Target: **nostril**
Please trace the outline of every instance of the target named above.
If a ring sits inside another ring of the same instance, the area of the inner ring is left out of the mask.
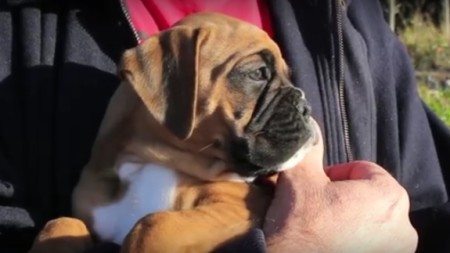
[[[311,114],[311,107],[308,105],[304,105],[303,109],[302,114],[304,117],[309,117]]]

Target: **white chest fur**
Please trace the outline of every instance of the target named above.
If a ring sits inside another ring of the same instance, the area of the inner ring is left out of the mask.
[[[100,239],[107,241],[111,241],[121,245],[125,237],[137,221],[148,214],[155,212],[166,210],[172,207],[177,183],[177,176],[174,171],[157,165],[151,164],[123,163],[118,170],[119,176],[121,183],[126,189],[122,196],[114,202],[107,205],[98,207],[93,210],[93,228]]]

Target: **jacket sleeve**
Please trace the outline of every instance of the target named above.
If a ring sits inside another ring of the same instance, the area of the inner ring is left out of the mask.
[[[378,141],[385,141],[384,145],[379,146],[377,162],[385,162],[384,166],[400,168],[394,175],[409,192],[411,199],[412,211],[410,215],[411,220],[419,235],[419,243],[418,252],[450,252],[450,204],[447,199],[447,195],[450,183],[450,131],[429,109],[419,98],[413,67],[406,50],[395,34],[390,31],[383,17],[379,1],[350,1],[349,14],[355,27],[360,31],[367,44],[369,52],[369,62],[374,82],[374,89],[378,96],[377,109]],[[388,151],[392,146],[397,142],[399,147]],[[396,151],[400,159],[391,159],[390,156],[394,157]]]
[[[447,187],[450,180],[450,159],[449,155],[450,149],[450,129],[436,116],[434,112],[433,112],[425,105],[424,105],[432,132],[435,145],[437,150],[440,163],[445,181],[447,183]]]
[[[35,224],[30,214],[26,209],[15,203],[15,185],[11,182],[9,174],[12,172],[12,168],[8,164],[4,156],[0,150],[0,252],[19,252],[24,251],[28,248],[29,244],[33,239],[35,234],[35,230],[34,228]]]
[[[13,86],[14,81],[12,77],[14,65],[18,64],[12,59],[12,55],[17,53],[16,49],[13,45],[13,35],[16,35],[16,30],[12,29],[14,21],[17,16],[11,9],[6,7],[2,2],[0,5],[0,252],[21,252],[26,251],[34,236],[34,227],[35,223],[29,211],[20,200],[24,198],[24,186],[21,182],[21,173],[15,161],[19,161],[23,162],[24,157],[20,151],[23,150],[23,140],[20,134],[22,130],[20,122],[21,114],[20,108],[24,105],[19,102],[22,98],[19,91],[21,87]]]
[[[448,202],[442,205],[412,212],[410,216],[413,224],[419,234],[419,244],[417,252],[450,252],[450,203]],[[424,105],[432,132],[434,141],[442,170],[443,176],[448,188],[450,181],[450,129],[425,105]]]
[[[383,18],[379,1],[369,1],[351,1],[353,20],[366,39],[370,53],[369,59],[375,84],[375,90],[378,94],[377,110],[378,114],[377,125],[387,123],[382,127],[391,127],[387,130],[379,127],[379,141],[383,138],[382,132],[384,131],[398,141],[399,160],[395,159],[387,159],[386,164],[395,167],[397,162],[399,170],[394,175],[409,192],[411,199],[411,220],[419,235],[419,243],[418,252],[450,252],[450,204],[447,199],[447,195],[450,183],[450,131],[429,109],[419,98],[414,70],[406,50],[395,34],[390,31]],[[378,161],[382,161],[396,152],[395,150],[387,151],[390,145],[382,145],[378,150]],[[390,138],[384,138],[387,144]],[[375,17],[374,10],[378,10]],[[391,120],[395,124],[388,124]],[[397,131],[397,135],[391,135]]]

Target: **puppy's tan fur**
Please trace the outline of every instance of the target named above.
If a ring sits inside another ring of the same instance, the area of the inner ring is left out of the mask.
[[[172,210],[150,214],[140,220],[130,232],[122,246],[122,252],[209,252],[244,233],[253,226],[260,226],[271,198],[271,192],[247,183],[229,181],[240,177],[230,170],[231,159],[224,148],[231,133],[241,133],[250,120],[258,98],[249,99],[228,85],[227,73],[237,64],[261,60],[257,53],[267,49],[274,55],[276,72],[287,74],[287,68],[276,45],[266,33],[251,25],[218,14],[199,14],[188,17],[170,29],[150,38],[138,47],[125,52],[120,72],[123,81],[111,100],[91,154],[91,159],[83,170],[79,183],[74,191],[73,200],[74,216],[80,219],[91,229],[92,223],[92,208],[113,202],[124,193],[118,178],[117,167],[119,162],[130,160],[141,163],[154,163],[177,171],[179,178]],[[81,252],[80,248],[90,245],[90,234],[84,229],[79,227],[80,220],[64,218],[48,223],[37,239],[31,252],[39,252],[53,240],[73,235],[85,238],[77,247],[55,243],[50,252]],[[238,108],[242,114],[237,120],[235,114]],[[169,63],[177,68],[167,69]],[[213,145],[218,141],[222,142],[221,146]]]

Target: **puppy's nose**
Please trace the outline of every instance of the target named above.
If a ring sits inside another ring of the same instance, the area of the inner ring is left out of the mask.
[[[305,99],[305,101],[303,106],[298,108],[301,113],[304,116],[302,117],[309,118],[311,115],[311,108],[307,101]]]
[[[311,108],[305,97],[304,93],[301,89],[295,88],[294,87],[286,99],[291,100],[296,109],[298,110],[303,117],[308,118],[311,116]]]

